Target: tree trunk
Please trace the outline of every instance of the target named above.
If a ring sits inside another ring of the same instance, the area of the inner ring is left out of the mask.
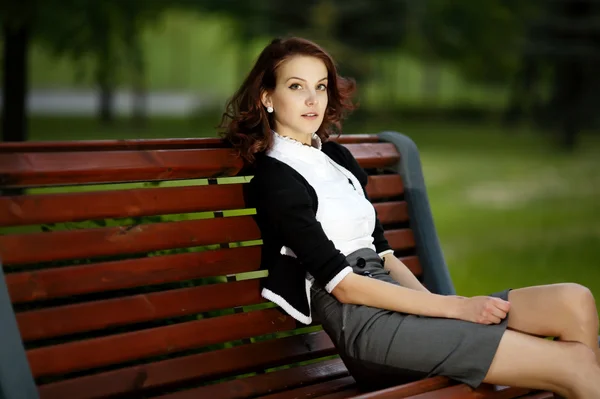
[[[4,49],[3,62],[4,66],[3,85],[2,135],[3,141],[27,141],[27,135],[26,100],[28,85],[28,60],[29,26],[25,24],[21,24],[18,26],[10,26],[12,25],[4,22]]]
[[[563,150],[573,150],[577,143],[577,138],[586,117],[583,107],[586,105],[583,102],[584,92],[583,61],[574,56],[571,60],[558,60],[555,65],[555,72],[553,84],[553,93],[548,109],[547,118],[550,118],[551,124],[558,127],[558,143]]]
[[[106,125],[111,124],[114,120],[113,104],[114,100],[114,90],[111,67],[108,62],[104,62],[100,61],[98,66],[97,75],[97,81],[99,93],[99,103],[98,116],[101,123]]]
[[[99,104],[98,115],[100,123],[106,125],[112,124],[114,120],[114,107],[113,109],[114,99],[115,71],[115,61],[113,55],[113,51],[111,39],[107,27],[105,27],[106,30],[101,38],[99,50],[97,54],[96,75],[96,82],[98,86],[99,93]]]
[[[572,151],[576,147],[577,143],[578,134],[580,131],[579,121],[575,119],[568,118],[565,122],[561,132],[560,131],[559,146],[566,151]]]
[[[136,127],[141,127],[145,126],[148,118],[147,113],[147,92],[144,79],[143,71],[141,71],[139,76],[134,77],[132,96],[132,124]]]
[[[132,124],[136,127],[142,127],[146,125],[147,119],[147,105],[146,72],[143,54],[143,50],[138,38],[130,44],[132,75]]]
[[[521,61],[521,66],[514,78],[510,88],[510,95],[506,109],[504,111],[502,121],[506,127],[514,127],[526,117],[534,117],[533,112],[537,105],[538,96],[536,90],[539,77],[539,60],[533,57],[524,55]],[[518,129],[509,129],[508,132],[516,132]]]
[[[584,97],[583,66],[580,62],[569,67],[569,75],[564,78],[568,80],[565,96],[565,111],[564,124],[561,133],[560,146],[565,150],[569,151],[573,150],[576,146],[582,125],[586,123],[587,119],[584,110]]]

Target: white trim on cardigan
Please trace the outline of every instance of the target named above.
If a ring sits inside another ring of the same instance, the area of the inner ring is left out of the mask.
[[[284,298],[277,294],[267,288],[263,288],[261,292],[261,296],[270,301],[276,304],[282,308],[287,313],[295,319],[309,326],[312,322],[312,317],[310,314],[310,289],[311,283],[306,279],[307,290],[309,305],[309,316],[304,315],[287,302]]]

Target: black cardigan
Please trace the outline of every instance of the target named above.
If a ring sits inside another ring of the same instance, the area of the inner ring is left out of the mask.
[[[268,277],[262,280],[263,296],[266,290],[271,292],[268,299],[274,301],[292,316],[304,323],[308,324],[312,322],[306,279],[306,272],[310,273],[318,283],[324,287],[341,271],[349,265],[346,258],[326,235],[316,217],[318,202],[317,194],[313,188],[300,173],[288,165],[263,153],[257,156],[254,166],[254,176],[246,188],[246,202],[249,208],[257,208],[255,218],[263,239],[261,267],[269,271]],[[322,144],[322,151],[334,161],[354,174],[362,186],[366,197],[367,175],[347,148],[332,141]],[[384,235],[384,230],[377,218],[373,233],[375,249],[379,253],[391,249]],[[283,246],[290,248],[297,258],[279,253]]]

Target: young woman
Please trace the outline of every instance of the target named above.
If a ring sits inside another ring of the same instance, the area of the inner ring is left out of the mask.
[[[270,272],[263,284],[262,294],[300,322],[308,324],[316,317],[337,347],[341,357],[357,382],[370,387],[379,387],[435,375],[444,375],[475,387],[484,382],[496,384],[550,390],[572,398],[600,398],[600,352],[598,348],[598,316],[593,296],[587,288],[576,284],[562,284],[507,290],[493,295],[468,298],[431,294],[394,255],[384,236],[375,211],[366,194],[367,176],[347,149],[327,139],[334,130],[340,130],[342,118],[353,108],[351,98],[355,83],[338,75],[332,58],[316,44],[300,38],[275,39],[262,51],[255,65],[228,105],[223,121],[224,135],[253,169],[254,177],[248,186],[248,205],[257,209],[256,220],[263,236],[262,263]],[[557,337],[553,341],[542,337]]]

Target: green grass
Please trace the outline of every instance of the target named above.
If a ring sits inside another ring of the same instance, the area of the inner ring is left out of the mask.
[[[600,201],[600,141],[597,135],[584,136],[579,150],[572,154],[558,152],[548,138],[524,129],[511,132],[492,126],[447,126],[430,124],[397,128],[412,137],[419,146],[430,203],[441,243],[457,293],[469,296],[489,293],[503,289],[562,282],[577,282],[590,287],[600,301]]]
[[[470,126],[433,123],[404,123],[400,121],[377,119],[359,124],[348,122],[347,131],[353,133],[371,133],[383,130],[396,130],[411,136],[420,149],[432,212],[449,269],[458,293],[467,296],[489,293],[507,288],[561,282],[578,282],[591,288],[600,300],[600,205],[598,201],[600,197],[600,137],[590,134],[583,137],[580,149],[571,154],[561,153],[554,148],[548,138],[525,129],[510,131],[491,125]],[[217,116],[206,116],[192,121],[163,119],[150,121],[146,129],[137,130],[120,120],[113,128],[102,128],[85,119],[34,119],[31,124],[31,138],[35,140],[121,138],[188,137],[214,136]]]
[[[423,153],[426,176],[429,176],[429,194],[440,237],[457,290],[466,295],[482,294],[510,287],[516,288],[531,285],[570,281],[586,284],[600,295],[600,269],[597,262],[600,251],[600,207],[597,200],[600,194],[600,178],[597,173],[599,162],[591,157],[563,158],[544,158],[540,156],[510,157],[510,153],[488,153],[477,156],[457,153],[447,154],[437,151]]]

